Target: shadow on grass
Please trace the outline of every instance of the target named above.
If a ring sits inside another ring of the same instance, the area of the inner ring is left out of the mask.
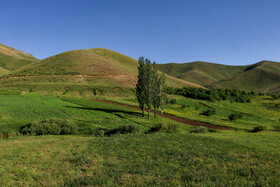
[[[137,112],[129,111],[120,110],[114,109],[109,109],[99,108],[83,107],[67,106],[64,107],[71,108],[85,110],[101,111],[103,112],[110,113],[116,115],[118,115],[114,113],[122,113],[131,115],[139,117],[142,117],[142,114]]]

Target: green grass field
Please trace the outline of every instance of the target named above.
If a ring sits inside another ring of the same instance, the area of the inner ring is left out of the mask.
[[[137,105],[135,98],[131,96],[115,97],[74,96],[69,93],[62,95],[41,94],[37,93],[23,93],[16,91],[0,91],[0,132],[7,131],[11,132],[11,137],[4,139],[0,139],[0,186],[89,186],[104,185],[109,186],[130,185],[148,186],[146,185],[167,186],[276,186],[280,183],[279,149],[280,133],[273,131],[279,124],[280,109],[275,108],[280,101],[265,97],[256,97],[249,103],[210,102],[174,96],[168,96],[177,99],[177,104],[167,104],[165,112],[178,116],[234,128],[235,130],[200,133],[190,133],[194,127],[167,119],[141,117],[141,112],[134,109],[94,101],[89,98],[101,98],[131,105]],[[48,118],[59,118],[68,119],[78,124],[79,130],[76,135],[22,136],[12,132],[18,131],[20,127],[34,121],[41,120]],[[109,130],[124,125],[134,125],[141,129],[142,133],[117,135],[98,137],[85,133],[87,128]],[[179,133],[145,133],[157,123],[173,124],[179,127]],[[244,118],[232,122],[227,120],[227,116],[234,111],[244,112]],[[253,133],[249,132],[253,126],[264,125],[268,126],[268,131]],[[198,114],[209,108],[216,108],[216,114],[208,117]],[[185,109],[180,108],[182,104],[188,105]]]
[[[268,132],[255,134],[229,132],[231,133],[189,134],[171,134],[123,135],[101,138],[97,138],[74,136],[55,136],[19,137],[6,140],[0,140],[0,185],[8,186],[25,186],[29,185],[36,186],[50,186],[54,185],[79,186],[90,185],[88,186],[103,185],[113,186],[120,185],[141,185],[174,186],[180,185],[209,186],[278,186],[280,174],[279,159],[280,154],[279,143],[279,133]]]

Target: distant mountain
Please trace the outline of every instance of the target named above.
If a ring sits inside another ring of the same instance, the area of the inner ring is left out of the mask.
[[[93,49],[77,50],[65,52],[45,59],[37,63],[31,64],[10,73],[1,78],[2,83],[8,85],[28,84],[32,85],[53,84],[68,85],[72,84],[79,85],[86,85],[120,87],[133,87],[136,85],[138,70],[137,71],[138,61],[122,54],[114,51],[102,48],[95,48]],[[188,86],[201,87],[201,86],[167,75],[167,83],[169,86],[178,87]]]
[[[38,60],[30,54],[24,52],[7,46],[2,44],[0,44],[0,68],[1,66],[0,72],[0,76],[2,73],[2,72],[6,73],[10,71],[15,70],[19,68],[27,65],[34,62],[37,62]],[[4,69],[3,72],[1,69]]]
[[[268,61],[262,61],[258,63],[252,65],[242,66],[231,66],[198,61],[198,62],[185,63],[181,64],[177,63],[162,64],[158,64],[158,69],[168,74],[184,80],[192,82],[206,87],[213,88],[230,88],[244,90],[251,90],[261,92],[276,93],[280,93],[280,63],[276,62]]]

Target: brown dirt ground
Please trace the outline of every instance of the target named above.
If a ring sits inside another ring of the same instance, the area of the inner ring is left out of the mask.
[[[163,116],[172,120],[189,125],[196,126],[202,126],[213,129],[222,130],[232,130],[231,128],[227,127],[219,126],[212,124],[204,122],[197,121],[185,118],[178,117],[173,115],[164,113]],[[96,101],[111,104],[126,107],[139,110],[141,111],[142,110],[138,107],[130,105],[114,102],[106,100],[98,99],[93,99],[91,100]],[[155,113],[153,112],[155,111],[151,110],[152,113]],[[144,110],[147,111],[147,109]]]

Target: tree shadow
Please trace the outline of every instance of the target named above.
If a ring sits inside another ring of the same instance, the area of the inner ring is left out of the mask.
[[[142,114],[139,112],[128,111],[113,109],[96,108],[87,107],[83,107],[69,106],[68,106],[63,106],[69,108],[73,108],[83,110],[87,110],[100,111],[113,114],[119,116],[119,117],[121,116],[115,113],[122,113],[131,115],[139,117],[142,117]]]

